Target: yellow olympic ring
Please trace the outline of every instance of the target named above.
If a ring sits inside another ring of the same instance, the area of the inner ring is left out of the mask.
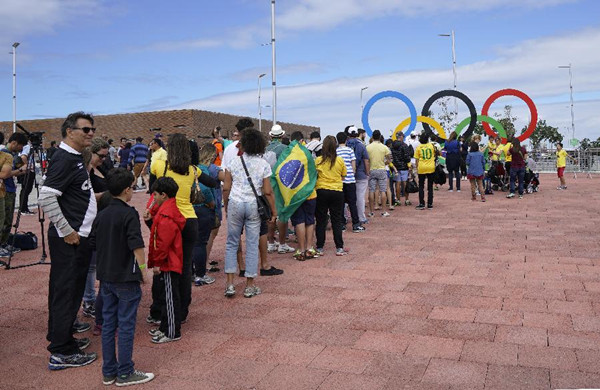
[[[426,123],[432,126],[437,130],[439,137],[443,139],[447,139],[446,133],[442,126],[438,122],[431,118],[426,116],[417,116],[417,122]],[[412,121],[410,117],[403,121],[397,126],[392,135],[392,139],[395,140],[397,139],[396,134],[401,131]]]

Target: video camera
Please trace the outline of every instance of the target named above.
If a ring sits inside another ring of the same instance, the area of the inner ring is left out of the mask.
[[[28,139],[31,143],[33,148],[41,148],[42,146],[43,138],[43,134],[45,134],[45,132],[30,132],[27,130],[21,125],[17,123],[16,126],[25,133],[28,137]]]

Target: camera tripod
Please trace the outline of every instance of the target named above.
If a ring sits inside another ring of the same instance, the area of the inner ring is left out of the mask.
[[[33,175],[34,186],[36,190],[37,197],[39,198],[39,184],[36,177],[35,170],[35,166],[36,156],[40,164],[43,175],[44,169],[41,163],[43,160],[41,140],[41,135],[34,133],[30,133],[21,126],[17,124],[17,126],[27,134],[31,142],[31,146],[27,158],[26,172],[23,179],[24,185],[30,179],[30,175]],[[37,261],[32,263],[15,266],[11,266],[13,252],[9,251],[10,253],[7,261],[0,261],[0,266],[4,266],[7,270],[28,267],[40,264],[45,264],[49,265],[51,263],[46,263],[47,255],[44,228],[45,216],[38,201],[37,206],[38,218],[40,225],[42,253],[41,258]],[[10,245],[14,246],[16,237],[19,227],[22,214],[20,206],[14,224],[14,233]],[[22,199],[21,201],[27,202],[29,199]],[[21,192],[24,190],[22,186]]]

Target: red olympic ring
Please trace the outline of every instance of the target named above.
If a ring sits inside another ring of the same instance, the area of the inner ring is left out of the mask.
[[[530,97],[521,91],[514,89],[504,89],[496,92],[489,97],[484,104],[481,111],[481,115],[488,116],[489,109],[492,103],[500,97],[505,96],[515,96],[523,100],[527,105],[531,114],[531,120],[529,125],[525,132],[516,138],[521,142],[522,142],[530,137],[536,128],[538,116],[536,106]],[[497,135],[487,122],[482,122],[485,132],[491,137],[496,137]],[[506,139],[502,139],[502,143],[506,143]]]

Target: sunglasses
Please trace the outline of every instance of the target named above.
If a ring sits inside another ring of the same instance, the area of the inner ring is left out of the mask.
[[[104,159],[108,157],[108,154],[105,154],[93,153],[96,154],[99,158]]]
[[[80,128],[78,127],[73,127],[72,130],[81,130],[86,134],[87,134],[91,131],[95,132],[96,130],[96,128],[94,127],[84,127]]]

